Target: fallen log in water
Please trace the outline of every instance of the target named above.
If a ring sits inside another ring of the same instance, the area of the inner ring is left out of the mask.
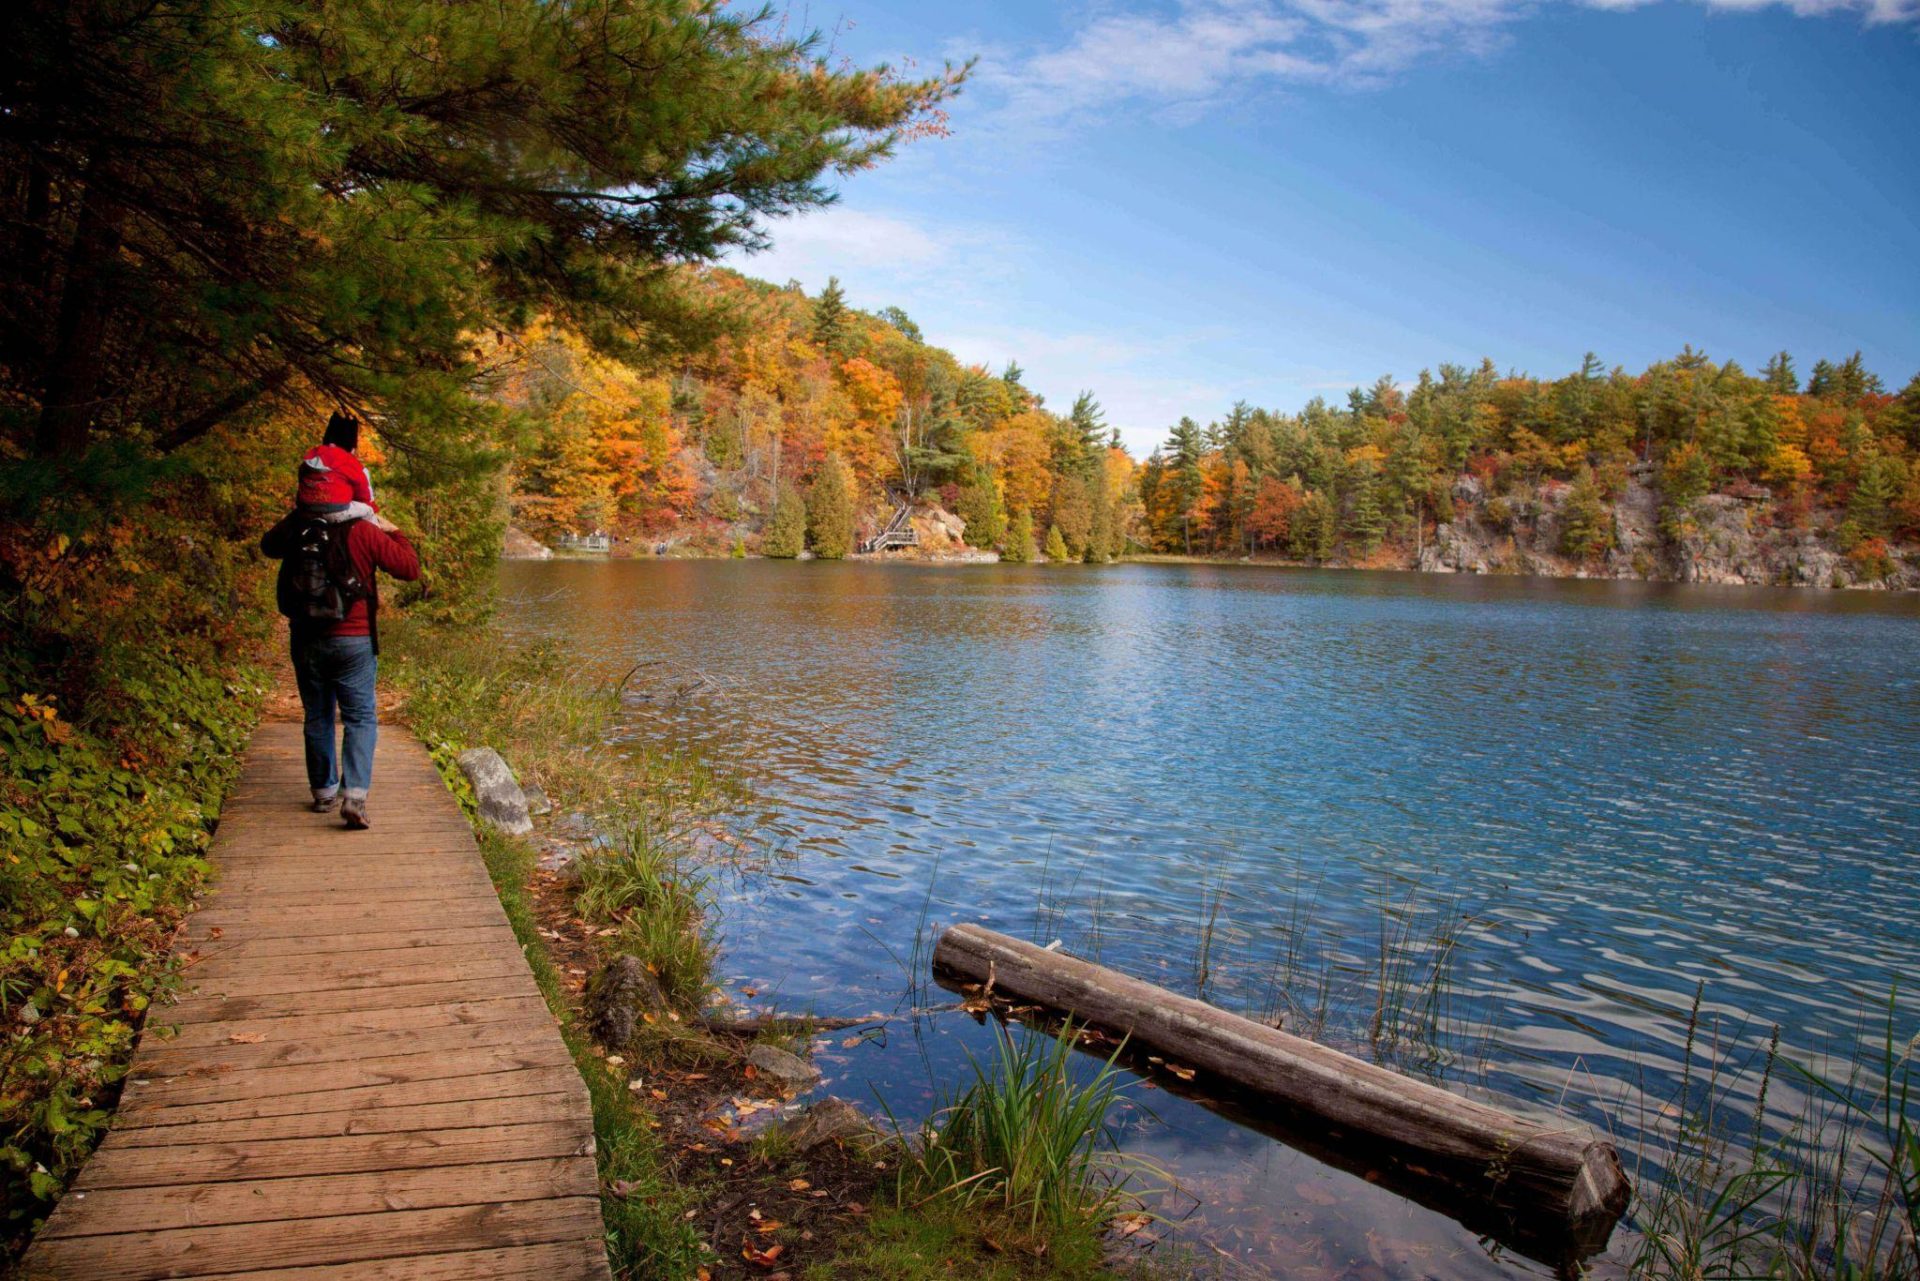
[[[1578,1123],[1540,1121],[1483,1104],[1094,964],[974,925],[960,924],[945,930],[934,949],[934,969],[1128,1038],[1130,1049],[1148,1049],[1206,1073],[1238,1092],[1284,1107],[1298,1130],[1302,1119],[1395,1155],[1404,1169],[1443,1177],[1467,1194],[1482,1197],[1512,1214],[1529,1236],[1560,1236],[1589,1250],[1605,1240],[1629,1200],[1629,1186],[1614,1147]]]

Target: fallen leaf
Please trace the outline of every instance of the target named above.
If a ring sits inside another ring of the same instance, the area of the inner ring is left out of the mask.
[[[230,1035],[229,1042],[243,1044],[254,1044],[264,1042],[267,1038],[267,1034],[263,1032],[237,1032]]]
[[[1196,1075],[1195,1069],[1178,1065],[1168,1064],[1166,1069],[1183,1081],[1192,1081]]]
[[[761,1234],[770,1234],[783,1226],[781,1222],[773,1220],[765,1220],[759,1222],[756,1230]]]
[[[1129,1237],[1147,1227],[1151,1221],[1151,1216],[1145,1213],[1136,1212],[1118,1215],[1112,1222],[1122,1239]]]
[[[808,1190],[811,1186],[808,1180],[801,1178],[794,1178],[788,1182],[787,1186],[790,1191],[798,1192]]]
[[[742,1250],[742,1257],[750,1263],[765,1268],[771,1268],[784,1250],[784,1246],[777,1243],[762,1250],[755,1250],[750,1245]]]

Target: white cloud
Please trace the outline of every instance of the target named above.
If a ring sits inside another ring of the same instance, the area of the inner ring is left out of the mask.
[[[1061,128],[1122,108],[1142,108],[1189,121],[1218,105],[1276,87],[1330,84],[1349,89],[1376,86],[1425,59],[1450,54],[1482,55],[1500,46],[1506,27],[1556,0],[1183,0],[1170,12],[1101,11],[1059,47],[1036,52],[988,54],[979,77],[981,88],[999,100],[993,114],[1003,126],[1025,130]],[[1778,6],[1803,16],[1853,15],[1869,25],[1920,22],[1920,0],[1695,0],[1716,9],[1745,11]],[[1630,9],[1652,0],[1570,0],[1597,8]]]
[[[814,287],[828,275],[883,268],[894,273],[918,273],[937,269],[951,258],[955,248],[952,238],[920,224],[888,215],[835,206],[767,224],[773,239],[772,248],[757,254],[736,256],[731,264],[752,275],[781,283],[792,278]]]

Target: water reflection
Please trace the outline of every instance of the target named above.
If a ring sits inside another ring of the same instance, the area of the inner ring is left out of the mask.
[[[1789,1048],[1850,1053],[1866,1036],[1859,1012],[1919,975],[1920,693],[1913,672],[1920,602],[1864,594],[1184,567],[1067,568],[558,562],[503,569],[513,627],[562,635],[584,661],[617,676],[636,660],[658,658],[715,675],[727,695],[634,710],[632,732],[699,744],[757,784],[773,815],[754,835],[780,857],[779,874],[738,877],[723,902],[726,973],[790,1006],[844,1014],[897,1004],[919,926],[965,920],[1068,947],[1179,990],[1193,991],[1209,918],[1208,999],[1250,1014],[1285,1008],[1342,1048],[1365,1049],[1385,924],[1416,916],[1421,932],[1456,925],[1461,945],[1423,1044],[1417,1025],[1397,1065],[1571,1111],[1633,1144],[1673,1082],[1696,984],[1725,1026],[1717,1052],[1740,1064],[1778,1023]],[[1155,1091],[1157,1117],[1129,1131],[1197,1187],[1211,1239],[1263,1267],[1292,1274],[1491,1275],[1522,1267],[1442,1217]],[[914,1115],[983,1033],[951,1017],[832,1052],[833,1090]]]

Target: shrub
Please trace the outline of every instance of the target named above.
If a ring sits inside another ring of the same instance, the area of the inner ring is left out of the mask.
[[[783,484],[776,499],[774,510],[762,539],[762,554],[770,558],[789,559],[797,557],[803,549],[806,531],[806,510],[805,503],[797,488]]]
[[[823,559],[842,559],[854,549],[853,479],[847,465],[838,454],[830,454],[821,466],[807,497],[807,527],[808,541],[815,555]]]

